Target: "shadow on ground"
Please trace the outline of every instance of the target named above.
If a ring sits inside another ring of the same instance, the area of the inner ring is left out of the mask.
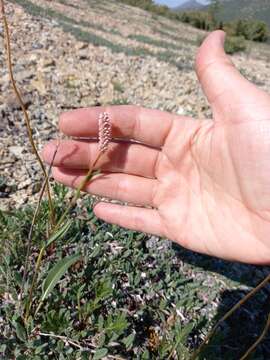
[[[261,334],[266,324],[267,318],[270,311],[270,286],[268,285],[262,289],[239,309],[221,325],[213,338],[198,358],[198,360],[239,360],[244,355],[246,351],[257,339]],[[261,267],[225,261],[211,257],[193,253],[174,245],[174,249],[183,261],[203,270],[222,275],[232,282],[233,290],[226,290],[222,292],[217,313],[212,322],[213,327],[219,319],[250,291],[240,287],[246,288],[246,286],[253,288],[261,282],[270,272],[270,267]],[[259,360],[270,360],[270,335],[269,331],[263,341],[248,359]],[[194,338],[201,333],[201,328],[194,329]]]

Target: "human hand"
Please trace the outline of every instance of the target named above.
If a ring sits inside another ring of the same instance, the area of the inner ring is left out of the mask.
[[[208,36],[199,50],[196,61],[196,70],[200,82],[212,108],[214,118],[205,120],[193,119],[159,111],[130,106],[99,107],[75,110],[61,115],[60,128],[62,132],[72,137],[96,137],[98,130],[98,115],[104,111],[109,113],[113,127],[113,135],[116,140],[111,143],[109,152],[98,163],[97,168],[101,168],[102,174],[87,185],[85,190],[90,193],[136,205],[127,206],[100,202],[94,208],[95,214],[101,219],[127,228],[154,234],[166,237],[189,249],[226,259],[259,264],[270,264],[270,96],[249,82],[239,74],[223,50],[224,32],[216,31]],[[53,175],[56,180],[68,186],[75,187],[79,185],[98,152],[97,141],[75,140],[61,141],[54,163]],[[43,149],[43,158],[50,164],[55,148],[55,143],[50,143]]]

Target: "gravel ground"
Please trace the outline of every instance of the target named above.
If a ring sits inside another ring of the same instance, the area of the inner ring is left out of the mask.
[[[15,78],[27,105],[36,141],[39,149],[49,139],[59,136],[57,129],[58,115],[63,111],[73,108],[100,105],[126,103],[161,109],[184,115],[199,117],[210,117],[211,113],[199,86],[193,66],[193,62],[197,48],[196,41],[204,33],[180,23],[176,23],[135,8],[107,1],[39,1],[17,0],[16,5],[8,2],[7,13],[10,26]],[[5,209],[19,206],[32,200],[40,188],[41,174],[28,144],[23,117],[10,85],[3,50],[3,35],[0,39],[0,162],[1,180],[0,184],[1,208]],[[269,66],[266,60],[270,57],[269,46],[257,46],[250,49],[249,54],[234,56],[234,61],[243,74],[265,89],[270,89]],[[0,35],[4,32],[0,24]]]

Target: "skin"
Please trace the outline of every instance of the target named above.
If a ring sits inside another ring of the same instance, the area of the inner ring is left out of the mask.
[[[270,96],[242,77],[223,50],[225,34],[221,31],[215,31],[209,35],[200,48],[196,57],[196,71],[203,90],[212,108],[213,119],[193,119],[159,111],[130,106],[96,107],[76,110],[63,114],[60,119],[60,131],[76,139],[61,141],[54,163],[53,175],[56,180],[70,187],[77,187],[98,154],[97,140],[78,140],[79,137],[97,137],[98,129],[98,117],[101,112],[107,111],[112,121],[114,141],[110,145],[110,149],[97,164],[97,168],[101,168],[102,174],[84,188],[89,193],[123,201],[131,205],[120,205],[101,202],[94,207],[95,215],[107,222],[117,224],[127,228],[163,236],[191,250],[230,260],[258,264],[270,264]],[[45,145],[42,155],[45,161],[51,163],[55,148],[55,141]]]

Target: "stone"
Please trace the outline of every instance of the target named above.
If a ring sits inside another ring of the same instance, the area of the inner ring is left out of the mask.
[[[90,55],[89,57],[89,51],[86,47],[86,50],[85,48],[83,49],[79,51],[78,50],[77,56],[78,56],[80,60],[85,60],[89,59]]]
[[[40,95],[46,95],[47,91],[46,81],[42,72],[38,71],[36,76],[35,79],[32,80],[31,83],[32,88],[37,90],[38,91]]]
[[[27,179],[19,183],[17,188],[19,189],[17,190],[21,190],[26,188],[30,185],[31,185],[32,182],[30,178]]]
[[[25,150],[23,146],[18,146],[14,145],[16,146],[9,146],[9,148],[8,148],[10,153],[14,155],[15,155],[16,158],[22,158],[23,154],[23,153]]]
[[[41,68],[51,67],[56,65],[55,60],[52,58],[47,57],[43,58],[44,57],[40,58],[39,62],[38,63],[38,67]]]
[[[19,72],[14,75],[15,79],[15,81],[20,82],[25,81],[25,80],[33,78],[35,75],[34,71],[32,69],[30,70],[24,70]]]
[[[19,100],[18,102],[17,96],[13,93],[9,93],[6,97],[6,107],[11,111],[17,110],[21,110],[21,106]],[[21,94],[22,99],[25,107],[27,109],[30,105],[32,102],[32,98],[30,94],[23,95]]]
[[[88,44],[83,42],[76,42],[75,47],[75,49],[76,51],[88,48]]]
[[[32,195],[40,192],[42,186],[42,182],[38,181],[40,182],[35,182],[33,185],[32,183],[31,190],[30,194]]]

